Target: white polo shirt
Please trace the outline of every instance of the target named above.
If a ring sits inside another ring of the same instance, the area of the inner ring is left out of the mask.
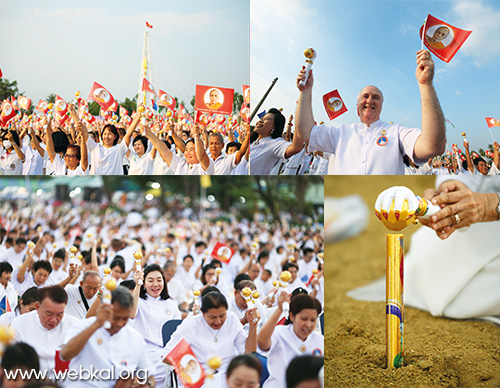
[[[243,156],[239,164],[232,170],[231,175],[249,175],[249,164],[247,158],[244,156]]]
[[[73,284],[69,284],[64,288],[68,295],[68,301],[67,305],[65,309],[65,314],[68,314],[80,319],[84,319],[87,313],[87,309],[86,309],[79,290],[79,285]],[[90,299],[85,298],[88,304],[89,308],[94,302],[97,297],[97,293]]]
[[[247,303],[249,309],[256,307],[259,312],[261,316],[257,324],[257,331],[260,330],[267,320],[267,314],[265,309],[259,300],[254,303],[250,302]],[[227,298],[229,310],[235,313],[239,320],[243,319],[247,310],[240,309],[235,300],[234,295],[230,296],[232,297]],[[248,336],[249,330],[249,323],[246,323],[243,327]]]
[[[43,158],[37,150],[32,148],[30,142],[29,137],[25,136],[22,143],[23,149],[25,156],[25,161],[23,164],[23,175],[43,175],[44,162]],[[39,145],[45,149],[45,145],[41,144]]]
[[[214,163],[215,171],[215,175],[231,175],[232,170],[238,165],[235,163],[236,153],[231,154],[226,156],[222,154],[214,161],[212,157],[210,153],[208,153],[210,160]]]
[[[416,128],[407,128],[399,124],[389,124],[379,120],[368,126],[363,123],[330,127],[323,125],[313,127],[310,136],[309,147],[310,151],[334,152],[328,171],[329,175],[404,175],[404,167],[403,158],[405,154],[413,160],[415,142],[420,135],[421,130]],[[418,164],[426,161],[413,161]]]
[[[13,246],[11,246],[11,247],[5,250],[0,256],[0,262],[2,261],[6,261],[12,266],[14,270],[22,265],[27,249],[23,249],[20,253],[16,253]]]
[[[272,137],[268,137],[255,141],[250,146],[250,153],[251,157],[250,164],[250,175],[268,175],[277,161],[285,158],[285,154],[287,149],[292,143],[285,141],[282,137],[274,139]]]
[[[48,158],[48,153],[44,153],[47,157],[46,164],[46,168],[51,172],[48,172],[48,175],[65,175],[66,173],[66,167],[64,159],[59,154],[55,154],[54,160],[51,162],[49,156]]]
[[[17,275],[19,271],[19,268],[17,268],[12,272],[11,281],[15,289],[20,296],[28,289],[35,286],[35,287],[42,288],[48,285],[48,279],[41,285],[37,285],[34,280],[33,275],[31,271],[26,270],[24,280],[21,284],[17,279]]]
[[[207,169],[208,170],[204,170],[200,163],[192,165],[187,163],[185,159],[177,156],[176,154],[172,153],[172,159],[170,167],[175,173],[175,175],[214,175],[215,171],[213,162],[209,156],[209,165]]]
[[[139,332],[127,324],[114,335],[110,335],[108,331],[102,327],[95,331],[93,335],[88,340],[83,349],[78,355],[71,359],[69,366],[69,370],[95,370],[102,371],[102,376],[105,378],[110,375],[105,371],[114,371],[114,375],[117,379],[94,379],[82,381],[65,379],[64,387],[94,387],[98,388],[105,387],[113,387],[120,376],[127,377],[134,371],[141,370],[139,378],[143,378],[145,373],[143,370],[147,370],[150,377],[153,366],[150,361],[145,347],[145,343]],[[66,331],[63,342],[65,344],[92,324],[96,320],[95,316],[87,319],[79,321]]]
[[[152,175],[153,173],[154,161],[151,156],[151,151],[146,152],[140,157],[135,151],[131,149],[131,154],[129,159],[130,161],[130,166],[128,174],[131,175]]]
[[[107,148],[100,144],[98,144],[89,136],[87,143],[88,149],[91,156],[92,164],[92,175],[123,175],[123,158],[128,149],[124,141],[109,148]]]
[[[276,326],[271,338],[271,347],[268,354],[268,368],[270,376],[263,385],[263,388],[286,388],[286,370],[291,360],[297,356],[306,355],[312,355],[318,357],[324,357],[324,336],[313,331],[304,342],[294,333],[292,324],[286,326],[280,325]]]
[[[0,150],[0,172],[4,175],[22,175],[23,168],[23,164],[21,160],[18,156],[14,149],[8,155],[3,147]]]
[[[72,170],[68,168],[66,170],[66,175],[69,176],[88,175],[89,175],[89,166],[87,166],[87,170],[85,172],[82,168],[80,163],[74,170]]]
[[[11,325],[15,332],[15,337],[18,342],[25,342],[33,347],[39,356],[40,364],[40,370],[48,370],[48,377],[52,378],[55,365],[55,358],[56,350],[60,350],[64,342],[65,335],[68,330],[78,324],[80,320],[66,313],[58,326],[51,330],[44,328],[40,322],[39,316],[37,311],[33,311],[21,315],[13,320]]]

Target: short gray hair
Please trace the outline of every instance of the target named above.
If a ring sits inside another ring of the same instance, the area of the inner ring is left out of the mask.
[[[126,288],[122,286],[118,286],[115,290],[113,290],[111,294],[112,296],[112,304],[117,303],[122,307],[125,308],[131,308],[133,305],[133,298],[132,294],[129,289]]]
[[[212,132],[209,137],[209,138],[213,136],[218,136],[220,140],[220,141],[224,146],[224,140],[222,134],[218,132]]]
[[[98,272],[90,270],[85,272],[82,278],[82,283],[85,283],[85,280],[90,276],[97,276],[100,280],[100,276]]]

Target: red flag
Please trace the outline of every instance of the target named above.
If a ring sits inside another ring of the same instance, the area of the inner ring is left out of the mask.
[[[49,109],[48,108],[48,103],[45,101],[44,100],[40,100],[36,108],[39,111],[44,114],[46,114]]]
[[[222,243],[218,242],[217,242],[211,254],[212,257],[224,263],[228,264],[230,261],[235,252],[228,246]]]
[[[55,113],[59,115],[61,118],[68,110],[68,105],[61,97],[57,95],[56,98],[54,105],[55,110],[54,108]]]
[[[18,96],[18,101],[20,108],[25,109],[23,110],[28,110],[31,104],[31,99],[28,98],[23,96]]]
[[[234,89],[222,88],[200,85],[196,85],[195,100],[195,109],[203,112],[212,113],[219,113],[228,115],[232,113],[232,109],[234,94]]]
[[[493,152],[486,150],[485,152],[486,156],[493,158]]]
[[[18,104],[17,99],[13,99],[15,98],[12,96],[11,96],[11,104],[13,108],[17,111],[21,110],[20,109],[20,108]]]
[[[179,341],[179,342],[166,357],[174,367],[175,370],[184,387],[189,388],[199,388],[203,385],[205,378],[205,371],[189,345],[184,338]]]
[[[79,107],[78,112],[78,117],[81,119],[85,117],[89,114],[88,104],[86,100],[82,100]]]
[[[0,78],[2,78],[3,74],[0,68]]]
[[[0,302],[0,315],[2,315],[7,312],[11,312],[12,311],[10,305],[10,304],[6,294],[4,296]]]
[[[347,111],[347,109],[340,95],[337,90],[333,90],[323,96],[323,101],[325,109],[330,120],[334,119]]]
[[[196,123],[199,123],[206,126],[208,123],[208,119],[207,115],[201,112],[197,111],[196,113],[195,120]]]
[[[118,104],[115,100],[113,103],[107,110],[108,111],[116,112],[116,111],[118,107]]]
[[[250,102],[250,87],[247,85],[242,85],[242,90],[244,102],[244,104],[247,104],[247,106]]]
[[[128,115],[128,111],[122,106],[120,106],[119,111],[121,117],[127,116]]]
[[[145,22],[147,27],[152,29],[154,27],[146,21],[147,22]]]
[[[248,106],[244,104],[242,104],[242,106],[240,110],[240,116],[242,119],[244,121],[248,123],[249,121],[250,114],[250,110]]]
[[[489,128],[494,127],[500,127],[500,119],[496,119],[488,117],[485,117],[486,121]]]
[[[226,117],[221,114],[217,114],[215,119],[217,124],[221,125],[225,123],[226,121]]]
[[[193,121],[191,117],[182,104],[179,105],[178,113],[178,117],[181,119],[183,118],[187,120]]]
[[[175,109],[176,101],[174,98],[167,93],[160,89],[158,93],[159,101],[159,105],[167,107],[172,110],[174,110]]]
[[[448,64],[471,33],[473,31],[468,31],[460,29],[442,21],[429,14],[428,15],[426,20],[420,29],[420,37],[422,40],[422,32],[425,26],[425,37],[423,41],[424,45],[439,58]]]
[[[142,89],[142,91],[147,91],[152,93],[156,95],[157,94],[154,88],[154,87],[147,79],[143,78]]]
[[[109,91],[102,86],[96,82],[94,82],[88,97],[87,99],[92,100],[98,103],[102,108],[105,111],[112,105],[115,100]]]
[[[3,101],[2,106],[1,108],[2,112],[0,116],[0,120],[5,124],[12,118],[17,115],[11,103],[8,98]]]

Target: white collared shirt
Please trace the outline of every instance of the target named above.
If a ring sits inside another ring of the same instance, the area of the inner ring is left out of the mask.
[[[340,175],[344,174],[353,175],[404,175],[404,169],[403,156],[406,155],[413,160],[415,142],[420,135],[420,129],[414,128],[407,128],[399,124],[389,124],[379,120],[368,126],[363,123],[357,123],[349,125],[342,125],[330,127],[323,125],[313,127],[310,135],[309,150],[314,151],[333,152],[328,172],[331,175]],[[417,160],[416,164],[425,162]]]
[[[8,155],[6,151],[3,147],[0,150],[0,172],[4,175],[22,175],[23,169],[23,164],[17,153],[13,149]]]
[[[222,154],[214,161],[211,155],[212,154],[208,154],[210,159],[214,165],[215,175],[231,175],[232,170],[238,165],[235,163],[236,153],[230,155],[226,155]]]
[[[268,175],[278,160],[285,158],[286,151],[292,143],[285,141],[282,137],[274,139],[271,137],[267,137],[253,142],[250,146],[250,171],[251,175]]]
[[[80,292],[79,289],[80,286],[73,284],[69,284],[64,288],[68,295],[68,300],[67,305],[65,309],[65,314],[69,314],[77,318],[82,319],[86,318],[87,311]],[[88,304],[89,308],[94,302],[97,297],[97,293],[90,299],[85,298]]]
[[[170,167],[174,172],[175,170],[175,175],[214,175],[215,171],[213,162],[209,156],[209,165],[207,169],[208,170],[204,170],[200,163],[192,165],[187,163],[187,161],[183,158],[181,158],[176,155],[172,153],[172,159]]]
[[[320,334],[313,332],[303,341],[298,337],[293,330],[293,324],[284,326],[280,325],[276,326],[271,338],[271,347],[268,354],[268,368],[270,376],[263,385],[263,388],[286,388],[286,370],[291,360],[297,356],[304,355],[312,355],[318,357],[324,356],[324,337]]]
[[[123,175],[123,156],[127,153],[128,149],[124,141],[120,142],[113,146],[108,148],[102,145],[97,143],[89,136],[87,143],[88,149],[91,156],[92,166],[91,175]]]
[[[53,370],[55,366],[55,358],[56,350],[60,350],[64,342],[64,337],[67,331],[79,323],[78,319],[70,315],[65,314],[58,326],[51,330],[46,329],[42,326],[37,310],[20,315],[13,320],[11,325],[15,332],[15,339],[20,342],[25,342],[33,347],[39,356],[40,364],[40,370],[48,370],[48,377],[53,377]]]
[[[96,330],[86,343],[82,351],[70,361],[69,368],[79,371],[82,369],[89,370],[109,371],[114,370],[115,379],[93,379],[84,381],[66,379],[63,387],[114,387],[119,375],[126,376],[133,371],[142,370],[148,370],[147,375],[150,376],[153,367],[147,353],[144,341],[139,332],[128,325],[126,325],[113,335],[110,335],[108,331],[102,327]],[[65,345],[73,338],[95,322],[96,318],[92,317],[87,319],[80,321],[68,330],[65,334],[63,342]],[[144,371],[142,375],[139,378],[144,378]],[[102,376],[107,376],[104,371]]]

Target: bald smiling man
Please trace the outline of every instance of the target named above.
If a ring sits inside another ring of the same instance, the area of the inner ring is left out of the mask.
[[[367,86],[360,91],[357,100],[357,111],[361,123],[328,127],[324,125],[315,125],[312,109],[312,94],[313,78],[311,70],[306,84],[302,86],[299,82],[305,78],[305,68],[301,70],[297,79],[297,86],[300,92],[296,113],[296,129],[303,142],[309,142],[309,151],[320,151],[332,153],[328,174],[333,175],[347,174],[354,175],[385,175],[404,174],[403,158],[405,154],[418,165],[426,162],[429,158],[442,154],[445,150],[446,138],[444,117],[433,85],[434,63],[428,50],[420,50],[417,54],[416,78],[419,86],[422,111],[422,128],[407,128],[400,124],[391,124],[383,122],[380,118],[384,98],[380,89],[373,85]]]

